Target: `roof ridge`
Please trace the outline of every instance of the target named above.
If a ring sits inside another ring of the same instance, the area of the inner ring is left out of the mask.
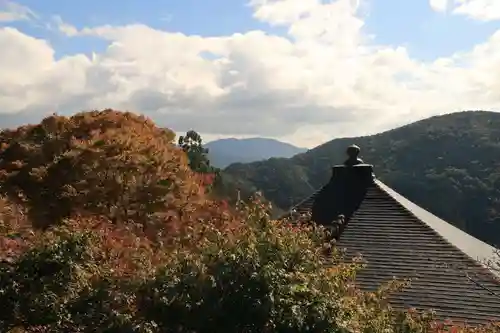
[[[497,282],[500,274],[494,271],[484,263],[494,258],[495,248],[434,215],[415,204],[380,181],[377,178],[374,183],[375,186],[390,197],[399,207],[403,209],[421,223],[429,230],[449,245],[459,251],[470,264],[485,271],[485,272],[493,275],[492,278]],[[463,246],[468,242],[473,242],[476,244],[469,247]],[[490,255],[488,256],[484,253],[489,251]]]

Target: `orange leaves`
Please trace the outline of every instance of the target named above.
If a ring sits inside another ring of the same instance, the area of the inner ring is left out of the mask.
[[[0,260],[9,260],[16,257],[24,251],[31,245],[35,235],[31,230],[31,226],[28,222],[24,209],[18,205],[16,205],[4,198],[0,198]]]
[[[185,154],[172,144],[173,132],[156,127],[152,121],[144,117],[112,110],[83,112],[71,117],[50,116],[37,125],[24,126],[15,130],[5,131],[0,134],[0,179],[3,183],[3,194],[17,199],[28,208],[35,225],[43,227],[59,222],[64,218],[83,212],[88,212],[121,221],[132,220],[143,223],[153,215],[172,209],[184,209],[187,204],[198,203],[204,195],[196,176],[189,170]],[[169,187],[162,181],[168,179]]]
[[[81,224],[83,229],[95,218],[105,220],[120,227],[128,225],[148,238],[169,243],[168,237],[174,238],[192,231],[193,226],[202,223],[212,223],[221,228],[234,227],[240,223],[230,212],[228,205],[210,200],[205,194],[215,179],[216,174],[198,174],[191,171],[186,154],[173,143],[175,135],[172,131],[156,127],[152,121],[142,116],[107,109],[102,111],[82,112],[71,117],[53,116],[47,118],[37,125],[29,125],[0,133],[0,170],[1,194],[25,208],[28,220],[36,228],[44,228],[63,223],[65,219]]]
[[[121,277],[138,278],[153,274],[155,270],[160,264],[165,263],[167,256],[164,248],[158,246],[158,240],[154,241],[144,233],[140,225],[129,224],[127,225],[115,225],[105,218],[80,216],[65,222],[67,230],[73,233],[91,233],[92,239],[89,250],[94,260],[99,263],[99,271],[116,277]]]

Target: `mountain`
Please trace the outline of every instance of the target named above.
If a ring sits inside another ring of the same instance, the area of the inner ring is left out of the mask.
[[[264,196],[281,208],[285,209],[305,198],[328,181],[331,174],[331,166],[344,162],[346,146],[354,143],[361,147],[361,156],[365,162],[373,164],[376,176],[388,185],[417,204],[474,236],[494,245],[500,245],[500,113],[484,111],[465,111],[431,118],[375,135],[353,138],[343,138],[333,140],[306,152],[287,159],[273,159],[245,164],[234,164],[224,169],[224,174],[263,192]]]
[[[273,139],[263,138],[257,138],[241,139],[229,138],[227,139],[222,139],[209,142],[203,146],[209,149],[209,157],[213,166],[223,168],[234,163],[246,163],[268,159],[274,157],[290,157],[308,150],[304,148],[299,148],[290,144]]]

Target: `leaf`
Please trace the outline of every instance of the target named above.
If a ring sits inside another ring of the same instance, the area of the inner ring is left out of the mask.
[[[158,185],[168,187],[170,187],[172,184],[173,183],[172,180],[168,179],[162,179],[158,181]]]
[[[98,140],[100,141],[96,141],[93,146],[96,147],[100,147],[104,146],[106,142],[103,140]]]

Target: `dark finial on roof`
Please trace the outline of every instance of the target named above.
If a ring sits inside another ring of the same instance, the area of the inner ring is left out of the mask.
[[[344,163],[345,166],[351,166],[365,163],[358,157],[360,152],[360,148],[356,145],[353,144],[348,147],[346,151],[348,158]]]

